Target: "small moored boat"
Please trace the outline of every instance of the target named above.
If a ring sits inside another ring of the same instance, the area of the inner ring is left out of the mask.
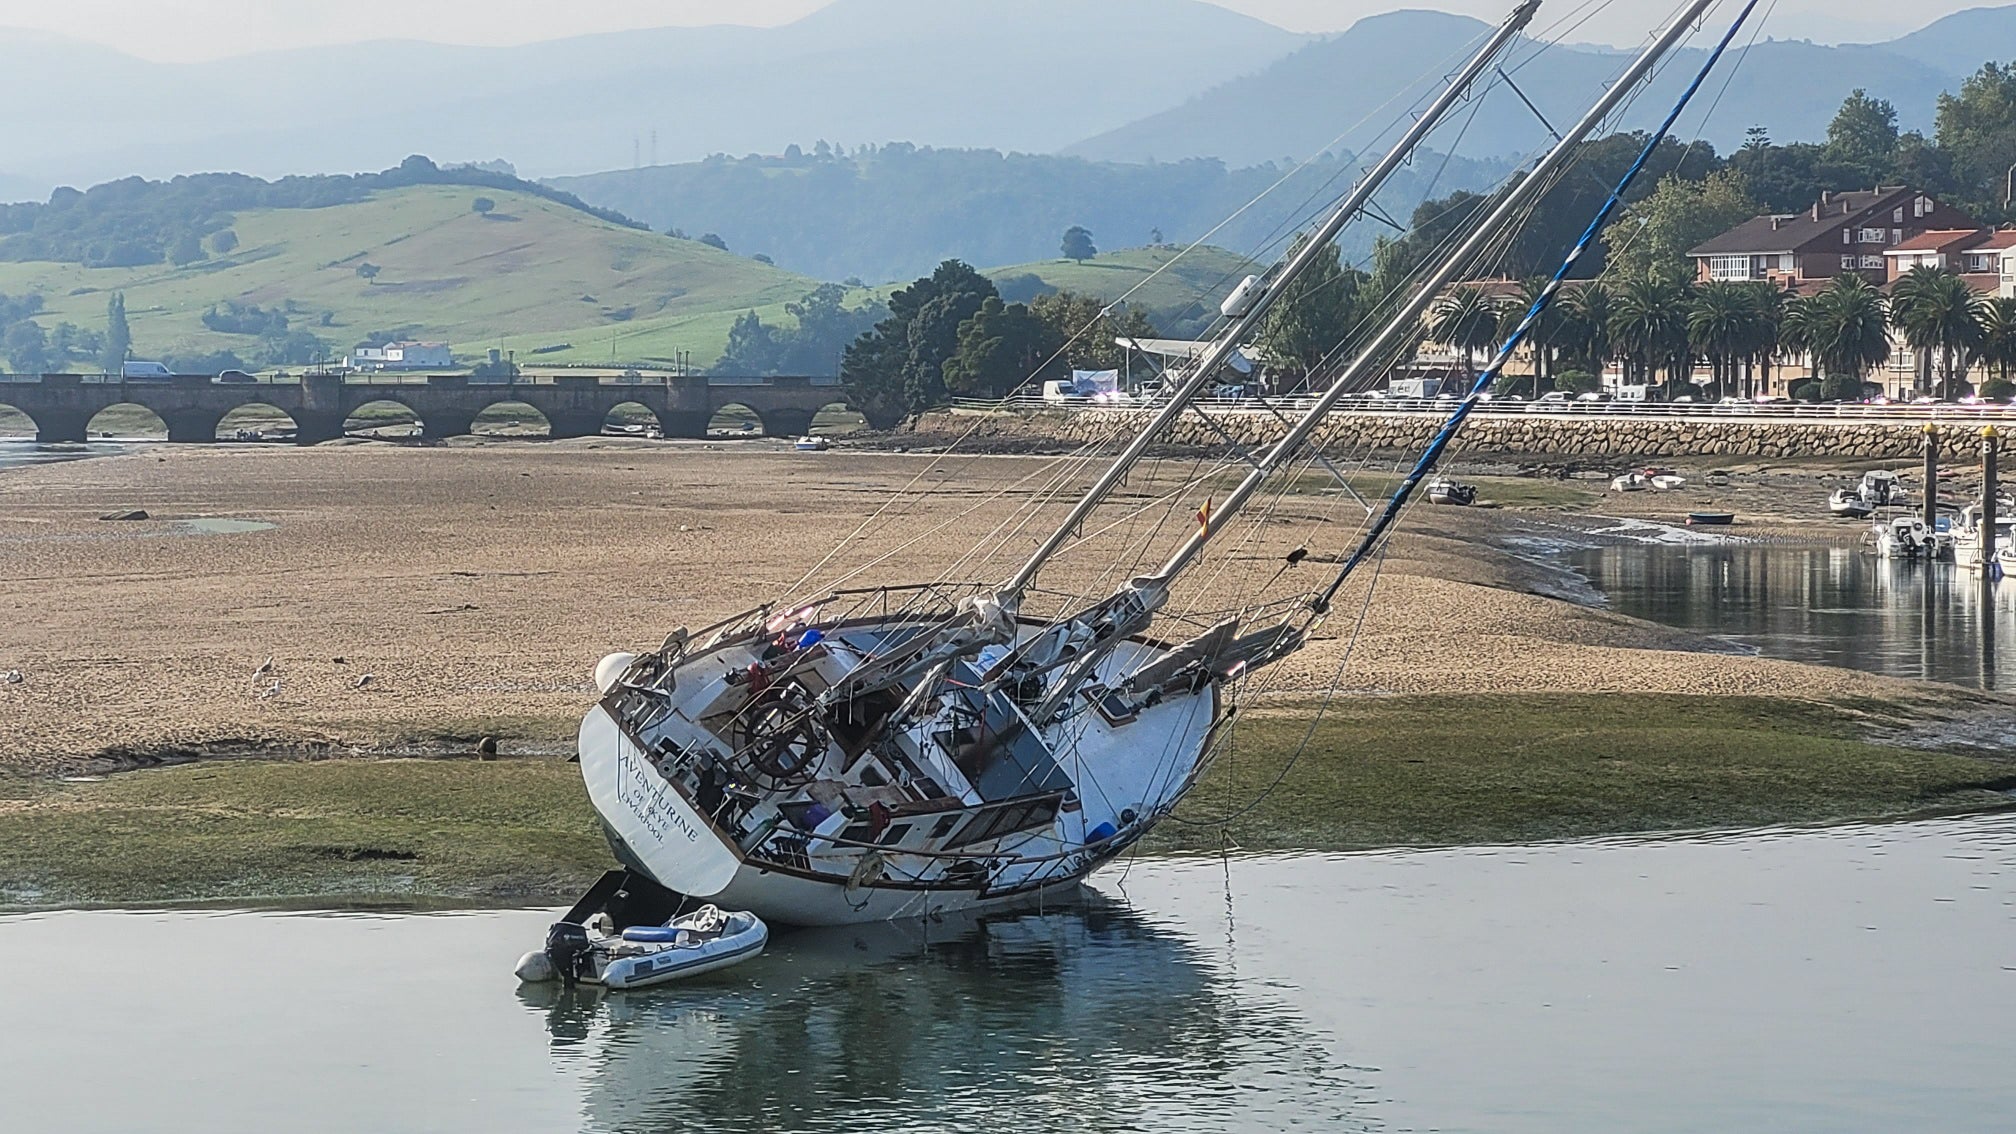
[[[1875,503],[1858,491],[1844,488],[1836,490],[1829,498],[1828,507],[1832,515],[1859,519],[1869,517],[1875,510]]]
[[[1477,489],[1474,485],[1464,484],[1445,478],[1438,478],[1427,483],[1426,490],[1429,502],[1436,505],[1467,506],[1474,504],[1477,496]]]
[[[767,945],[768,928],[756,914],[707,906],[657,926],[631,926],[618,931],[605,913],[584,924],[565,920],[551,927],[544,950],[525,954],[515,973],[526,984],[556,980],[600,985],[617,990],[650,987],[724,968],[758,957]]]
[[[1697,511],[1688,513],[1687,522],[1688,526],[1727,526],[1733,524],[1735,520],[1735,513],[1725,512]]]
[[[1649,478],[1638,472],[1631,472],[1614,478],[1610,484],[1610,490],[1616,492],[1632,492],[1643,491],[1652,486]]]
[[[806,452],[824,452],[830,448],[831,442],[827,438],[815,435],[807,435],[799,438],[793,446],[797,451]]]

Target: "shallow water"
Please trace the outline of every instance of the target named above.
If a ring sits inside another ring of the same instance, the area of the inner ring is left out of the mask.
[[[1621,613],[1727,639],[1768,656],[1861,669],[1901,678],[1934,680],[1997,690],[2016,690],[2016,583],[1989,584],[1958,574],[1952,565],[1878,560],[1856,548],[1727,544],[1664,546],[1642,544],[1575,550],[1567,560]],[[1997,658],[1998,646],[2010,656]]]
[[[48,447],[39,445],[31,439],[0,438],[0,470],[81,459],[94,456],[114,455],[126,451],[129,446],[124,443],[94,442],[89,444]]]
[[[0,920],[0,1084],[12,1128],[78,1131],[472,1131],[1276,1129],[1500,1131],[2001,1131],[2016,1100],[2016,815],[1749,834],[1698,839],[1221,860],[1152,860],[1099,877],[1097,898],[1078,910],[985,922],[780,934],[764,959],[692,984],[617,996],[514,987],[508,971],[553,915],[544,911],[402,916],[78,912]]]

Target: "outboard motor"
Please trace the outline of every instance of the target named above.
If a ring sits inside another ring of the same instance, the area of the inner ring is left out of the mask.
[[[591,946],[586,928],[578,923],[562,921],[550,926],[544,950],[544,954],[562,980],[569,986],[575,985],[590,969]]]

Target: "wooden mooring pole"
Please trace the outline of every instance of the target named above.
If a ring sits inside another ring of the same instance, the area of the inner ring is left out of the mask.
[[[1998,482],[1997,470],[1998,447],[1996,429],[1991,425],[1982,429],[1982,543],[1982,571],[1985,578],[1994,578],[1998,571],[1996,536]]]
[[[1940,433],[1937,424],[1926,424],[1923,431],[1923,489],[1922,516],[1927,532],[1937,531],[1937,484],[1939,460]]]

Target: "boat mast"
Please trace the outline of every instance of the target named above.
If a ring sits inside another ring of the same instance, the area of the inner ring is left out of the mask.
[[[1266,453],[1199,530],[1193,533],[1157,573],[1131,582],[1127,589],[1143,594],[1151,610],[1165,596],[1169,583],[1199,555],[1213,532],[1242,509],[1264,482],[1303,446],[1336,404],[1408,334],[1433,300],[1545,189],[1549,177],[1565,165],[1586,137],[1636,88],[1662,56],[1675,46],[1716,0],[1693,0],[1538,164],[1513,187],[1457,251],[1445,260],[1278,443]]]
[[[1047,724],[1116,642],[1147,628],[1169,597],[1171,581],[1196,559],[1212,534],[1241,510],[1267,479],[1299,450],[1347,392],[1409,335],[1429,303],[1530,205],[1588,136],[1632,92],[1657,62],[1717,0],[1693,0],[1531,171],[1509,190],[1460,247],[1439,265],[1278,443],[1261,458],[1226,500],[1155,574],[1136,577],[1096,604],[1052,623],[1053,630],[1015,660],[1038,671],[1066,667],[1030,719],[1039,725]]]
[[[1520,31],[1530,23],[1542,0],[1523,0],[1404,135],[1261,288],[1241,310],[1228,298],[1225,313],[1234,320],[1197,360],[1193,369],[1169,400],[1138,433],[1012,579],[996,595],[1000,605],[1013,610],[1042,569],[1142,457],[1156,438],[1180,415],[1243,340],[1256,330],[1285,285],[1304,272],[1396,170],[1408,160],[1412,152]]]

